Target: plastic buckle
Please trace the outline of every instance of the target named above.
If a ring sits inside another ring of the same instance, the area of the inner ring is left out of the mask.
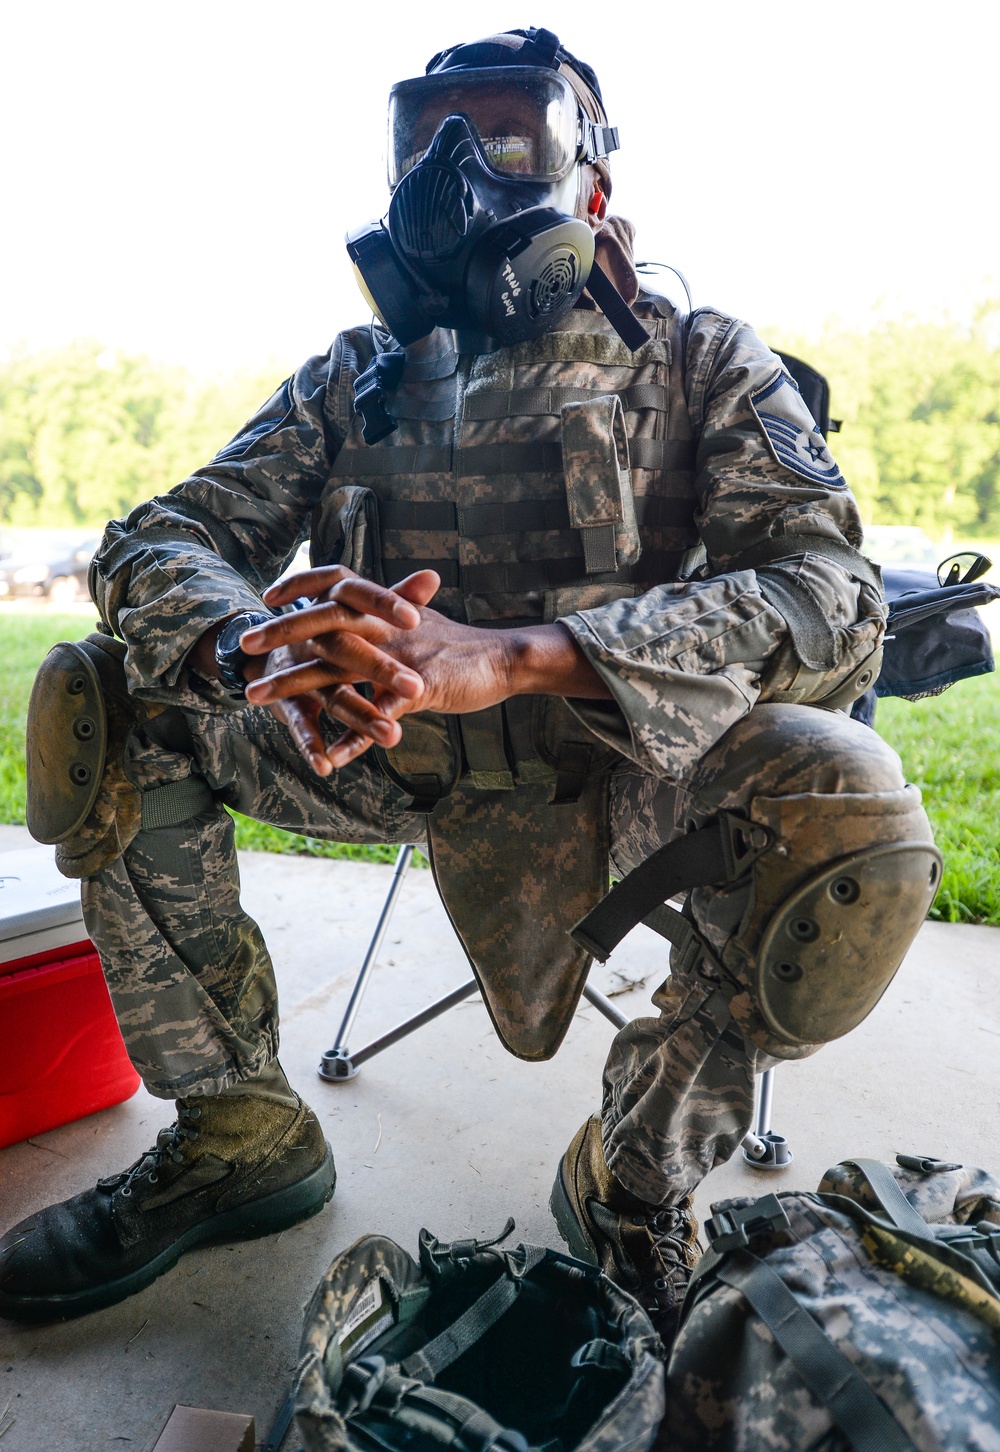
[[[712,1250],[721,1255],[735,1249],[749,1248],[749,1236],[756,1234],[790,1228],[788,1217],[776,1195],[772,1194],[760,1198],[743,1207],[721,1210],[707,1221],[704,1226]]]
[[[387,1363],[382,1356],[375,1354],[349,1363],[344,1369],[338,1398],[351,1403],[345,1415],[350,1415],[367,1410],[384,1383],[388,1370]]]
[[[724,812],[720,814],[721,839],[727,882],[734,882],[744,875],[759,857],[769,850],[774,841],[774,834],[766,827],[730,812]]]
[[[396,421],[386,410],[386,394],[398,387],[406,354],[402,350],[377,355],[365,370],[356,378],[354,386],[354,405],[363,422],[362,434],[366,444],[375,444],[399,427]]]

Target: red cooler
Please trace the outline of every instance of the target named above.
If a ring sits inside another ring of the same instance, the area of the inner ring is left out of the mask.
[[[52,847],[34,847],[0,854],[0,1148],[122,1102],[133,1094],[141,1082],[127,1057],[96,951],[87,936],[82,917],[79,882],[66,879],[56,870]]]

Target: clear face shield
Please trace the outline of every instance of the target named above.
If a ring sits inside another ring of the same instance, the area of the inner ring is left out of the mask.
[[[439,72],[397,83],[390,93],[388,167],[391,201],[385,217],[349,233],[346,246],[363,294],[403,349],[440,326],[461,333],[468,351],[485,351],[534,339],[556,327],[588,286],[598,306],[606,306],[593,288],[601,288],[618,311],[608,319],[633,350],[648,337],[595,262],[594,231],[576,212],[582,165],[618,149],[618,131],[592,120],[566,76],[543,66],[500,65]],[[380,419],[373,429],[392,426]],[[383,436],[370,430],[365,439]]]
[[[598,130],[583,114],[571,85],[558,73],[531,67],[506,66],[465,72],[446,72],[396,83],[390,94],[389,113],[388,179],[392,191],[424,155],[444,120],[451,115],[465,116],[479,144],[481,160],[498,179],[534,182],[552,187],[564,180],[601,140],[592,134]]]

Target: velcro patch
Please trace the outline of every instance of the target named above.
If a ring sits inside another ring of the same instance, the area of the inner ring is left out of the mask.
[[[783,370],[768,383],[750,394],[751,404],[774,459],[811,483],[829,488],[845,488],[846,482],[796,385]]]

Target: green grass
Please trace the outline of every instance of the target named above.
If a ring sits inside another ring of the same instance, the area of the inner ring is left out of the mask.
[[[945,876],[930,916],[944,920],[1000,925],[1000,674],[960,682],[941,696],[915,703],[889,699],[879,702],[877,720],[880,732],[901,755],[908,779],[919,785],[945,860]],[[88,617],[0,612],[0,803],[0,822],[24,823],[23,749],[26,705],[35,670],[49,647],[59,639],[78,639],[88,630]],[[240,848],[365,861],[392,862],[399,850],[395,847],[362,847],[321,842],[301,835],[282,832],[237,815],[237,843]]]
[[[1000,924],[1000,674],[961,681],[940,696],[912,703],[896,699],[880,700],[875,720],[882,735],[900,753],[908,780],[919,786],[945,863],[944,878],[930,916],[945,921]]]

